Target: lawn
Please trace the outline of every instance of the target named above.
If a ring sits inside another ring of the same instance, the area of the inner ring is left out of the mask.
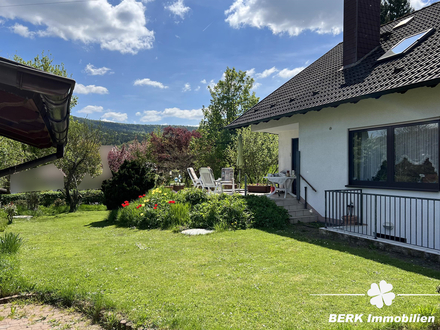
[[[440,297],[396,297],[392,305],[380,309],[370,304],[368,296],[322,297],[310,294],[323,293],[366,294],[372,283],[379,283],[382,279],[394,285],[394,293],[436,293],[436,288],[440,283],[440,272],[409,261],[404,261],[374,250],[350,247],[342,243],[329,242],[307,232],[300,226],[294,226],[284,231],[262,231],[257,229],[218,232],[205,236],[190,237],[164,230],[143,230],[119,228],[106,221],[108,211],[92,211],[35,218],[29,221],[19,220],[6,229],[19,234],[26,240],[20,254],[22,273],[39,290],[61,290],[68,288],[91,295],[101,293],[105,299],[112,301],[117,309],[127,314],[131,320],[159,328],[190,329],[349,329],[328,322],[329,314],[348,313],[356,314],[393,315],[411,314],[423,310],[423,306],[439,307]],[[362,323],[356,329],[383,329],[383,325]]]

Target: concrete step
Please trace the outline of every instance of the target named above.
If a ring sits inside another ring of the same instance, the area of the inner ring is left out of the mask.
[[[304,204],[300,203],[294,203],[296,204],[288,205],[279,205],[277,206],[283,207],[290,212],[291,211],[296,211],[305,210],[304,208]]]
[[[317,216],[309,213],[310,214],[306,216],[292,217],[289,219],[290,223],[295,224],[299,222],[309,223],[312,222],[317,222]]]
[[[313,214],[308,209],[300,208],[302,209],[294,210],[289,210],[289,215],[292,217],[296,217],[309,216]]]

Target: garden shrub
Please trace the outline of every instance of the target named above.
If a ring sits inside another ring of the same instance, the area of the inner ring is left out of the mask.
[[[101,189],[104,195],[104,203],[109,210],[117,208],[126,200],[130,201],[135,199],[140,195],[154,187],[154,166],[151,164],[145,164],[138,161],[124,161],[117,173],[113,173],[113,178],[106,180],[102,183]]]
[[[26,202],[26,206],[28,210],[37,210],[39,206],[39,194],[36,192],[27,192],[29,193],[25,193]]]
[[[19,237],[19,234],[15,234],[10,232],[8,233],[4,233],[3,238],[1,235],[0,238],[0,253],[4,253],[11,254],[17,253],[19,249],[23,243],[23,241],[21,237]]]
[[[116,215],[112,213],[112,218],[122,226],[135,226],[142,229],[163,228],[161,229],[176,228],[216,228],[244,229],[251,226],[253,217],[248,209],[244,199],[240,196],[229,196],[225,194],[219,195],[208,195],[202,190],[196,190],[188,189],[189,192],[182,191],[178,193],[162,188],[157,188],[150,191],[146,194],[138,197],[135,201],[125,203],[122,209],[118,210]],[[195,203],[196,200],[201,202]]]
[[[54,204],[55,200],[60,199],[64,200],[63,191],[44,191],[42,192],[35,192],[39,197],[39,204],[47,207]],[[100,190],[80,190],[79,192],[82,196],[82,204],[94,204],[96,203],[103,204],[103,192]],[[22,200],[19,204],[21,203],[25,209],[27,206],[27,197],[26,193],[19,193],[15,194],[0,194],[0,201],[2,205],[9,204],[10,202],[17,203],[17,201]]]
[[[249,195],[244,197],[248,208],[253,216],[253,226],[257,228],[268,228],[283,229],[288,223],[289,219],[289,215],[287,210],[281,207],[278,207],[274,201],[265,196]]]

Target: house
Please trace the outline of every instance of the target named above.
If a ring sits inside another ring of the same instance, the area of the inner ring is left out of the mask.
[[[253,131],[274,133],[279,136],[279,170],[295,170],[297,177],[297,196],[304,200],[307,187],[307,202],[330,229],[339,230],[351,234],[416,245],[425,248],[440,250],[439,136],[440,116],[440,3],[438,2],[380,27],[380,0],[344,0],[344,32],[343,41],[230,124],[227,128],[232,129],[251,125]],[[311,184],[317,192],[309,188]]]

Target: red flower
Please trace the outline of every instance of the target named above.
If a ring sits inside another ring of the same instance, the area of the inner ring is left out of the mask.
[[[143,194],[143,197],[147,196],[145,195],[147,194]]]
[[[135,208],[139,209],[142,205],[139,205]]]
[[[170,201],[167,203],[174,204],[175,204],[175,201]]]
[[[138,198],[142,198],[142,195],[139,195]]]
[[[124,203],[120,204],[124,207],[127,205]]]
[[[155,209],[157,209],[157,207],[152,208]]]
[[[125,204],[129,204],[129,202],[128,201],[124,201]]]
[[[156,207],[157,207],[158,204],[153,205]]]

